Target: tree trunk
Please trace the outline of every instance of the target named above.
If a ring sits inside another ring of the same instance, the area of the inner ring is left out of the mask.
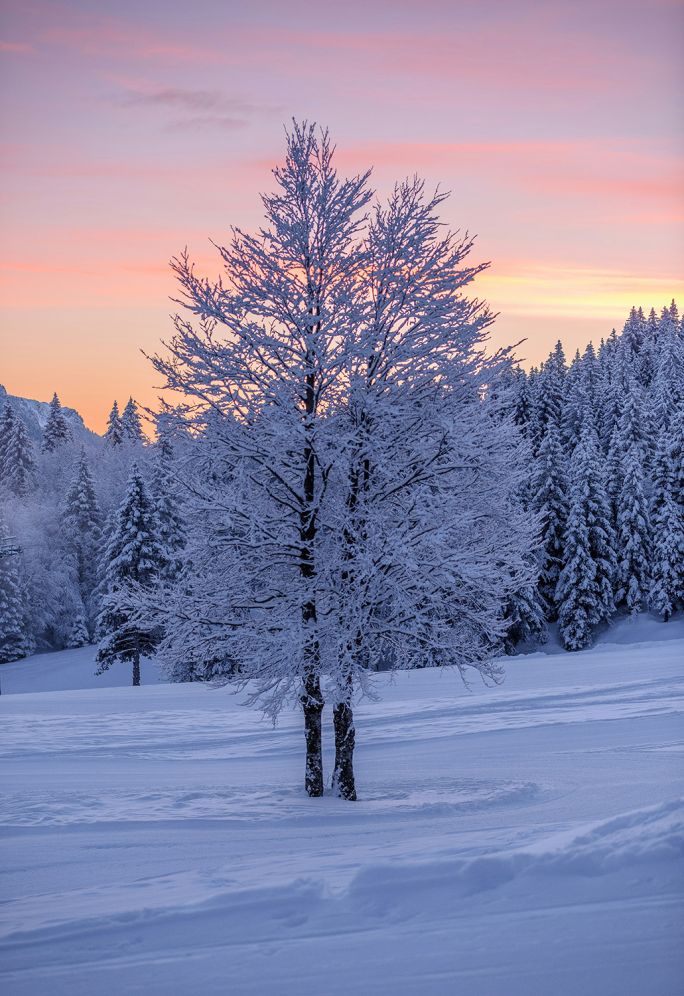
[[[357,797],[356,793],[353,766],[353,755],[355,744],[355,728],[351,704],[344,702],[334,706],[333,716],[335,739],[335,762],[332,785],[334,794],[349,801],[356,801]]]
[[[304,505],[300,513],[300,574],[308,590],[308,596],[302,607],[302,623],[305,634],[303,688],[301,703],[303,707],[306,748],[305,777],[306,792],[311,797],[320,797],[324,794],[322,749],[321,716],[324,704],[320,681],[320,649],[316,636],[310,637],[309,633],[316,624],[316,603],[313,584],[316,572],[314,558],[316,527],[314,504],[316,493],[316,467],[314,447],[311,442],[310,427],[315,411],[315,376],[312,371],[313,357],[308,350],[307,355],[308,372],[305,378],[305,406],[307,421],[307,431],[304,452]]]
[[[321,716],[324,704],[318,675],[311,675],[305,679],[305,691],[301,698],[304,717],[305,739],[306,743],[305,786],[307,794],[311,797],[321,797],[324,792],[322,753],[322,729]]]
[[[140,678],[140,655],[138,651],[136,651],[133,658],[133,665],[132,682],[133,686],[140,686],[141,683]]]

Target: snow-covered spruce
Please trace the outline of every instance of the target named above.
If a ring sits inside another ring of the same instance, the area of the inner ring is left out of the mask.
[[[105,434],[105,439],[108,445],[113,446],[120,446],[123,441],[123,429],[117,401],[115,399],[108,418],[107,428]]]
[[[615,600],[617,605],[624,604],[630,615],[634,616],[645,606],[649,588],[649,564],[650,532],[649,513],[643,487],[642,452],[638,442],[633,439],[623,459],[622,472],[622,486],[617,502],[618,587]]]
[[[122,433],[122,437],[125,442],[135,445],[142,445],[145,439],[138,410],[137,402],[130,396],[128,401],[121,416],[120,422]]]
[[[18,565],[19,551],[16,544],[9,535],[3,515],[0,508],[0,664],[19,659],[30,654],[33,648],[27,632],[24,601]]]
[[[564,540],[564,564],[559,577],[556,596],[560,637],[566,650],[578,650],[590,644],[594,626],[608,619],[614,609],[614,589],[616,578],[615,536],[610,520],[610,509],[603,481],[597,435],[592,425],[587,422],[572,458],[570,467],[571,481],[568,517]]]
[[[86,642],[94,633],[96,613],[96,591],[98,580],[98,568],[102,551],[102,516],[85,452],[82,450],[65,500],[63,523],[67,546],[75,563],[76,576],[83,610],[74,621],[72,631],[79,634],[78,638]],[[75,638],[72,634],[70,646],[79,645],[73,642]]]
[[[653,490],[651,500],[651,518],[653,539],[651,551],[649,604],[651,609],[667,621],[678,608],[684,607],[684,509],[677,495],[677,470],[673,458],[678,454],[667,431],[662,431],[654,460],[653,479]]]
[[[72,438],[71,431],[64,415],[57,393],[55,392],[51,401],[48,418],[43,432],[42,447],[43,452],[52,453],[59,449]]]
[[[0,478],[6,492],[23,499],[36,487],[36,463],[33,445],[27,431],[23,419],[13,414],[11,406],[6,404],[6,416],[3,426],[4,440],[2,450],[2,464]]]
[[[145,627],[134,617],[130,602],[130,587],[135,586],[136,597],[157,582],[167,565],[159,536],[159,528],[152,498],[138,466],[134,463],[125,496],[117,512],[105,554],[104,578],[102,604],[98,620],[98,631],[101,637],[97,655],[98,671],[105,670],[118,660],[131,662],[132,666],[132,685],[140,685],[140,658],[153,652],[158,641],[158,634],[154,627]]]
[[[566,456],[561,443],[561,435],[557,420],[553,419],[548,422],[539,447],[538,457],[533,470],[533,506],[541,519],[541,567],[539,575],[539,590],[543,604],[546,608],[547,617],[551,622],[557,618],[558,608],[556,597],[560,573],[564,562],[565,532],[568,515],[567,479]]]

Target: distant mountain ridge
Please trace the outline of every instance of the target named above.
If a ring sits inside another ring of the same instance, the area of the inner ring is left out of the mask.
[[[9,395],[5,387],[0,384],[0,410],[7,399],[10,401],[17,415],[22,418],[33,441],[39,443],[42,439],[42,433],[48,417],[50,405],[46,402]],[[96,433],[87,428],[81,415],[74,409],[63,406],[62,410],[76,440],[89,441],[99,438]]]

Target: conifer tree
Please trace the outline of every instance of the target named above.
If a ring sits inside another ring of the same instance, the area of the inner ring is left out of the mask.
[[[514,655],[519,644],[529,641],[533,641],[537,644],[544,644],[548,638],[548,634],[545,616],[545,605],[540,597],[538,589],[533,582],[529,582],[518,591],[513,594],[504,607],[504,617],[507,627],[503,642],[504,652],[508,655]]]
[[[605,474],[606,490],[610,505],[611,513],[611,522],[615,526],[617,522],[618,503],[623,481],[623,449],[617,423],[610,438],[605,465]]]
[[[615,351],[610,352],[610,338],[606,344],[605,350],[601,357],[602,386],[596,410],[597,430],[600,442],[604,452],[608,452],[619,418],[621,410],[622,389],[618,382],[617,374],[613,362]]]
[[[35,487],[36,467],[32,444],[22,418],[14,417],[12,431],[5,448],[2,471],[2,479],[6,489],[18,497],[24,497]]]
[[[524,371],[521,367],[514,367],[514,383],[516,390],[515,402],[513,412],[513,420],[520,430],[525,439],[529,439],[529,428],[531,416],[531,407],[529,383]]]
[[[105,439],[108,445],[113,446],[120,446],[123,440],[123,430],[119,413],[118,404],[115,399],[108,420],[107,428],[105,434]]]
[[[144,441],[144,437],[137,405],[133,398],[130,396],[121,417],[121,424],[123,439],[129,443],[142,445]]]
[[[63,523],[68,545],[74,558],[76,566],[76,574],[83,608],[84,624],[92,633],[95,613],[94,598],[97,583],[97,570],[102,542],[102,519],[92,478],[89,469],[85,453],[82,449],[80,457],[65,500]]]
[[[158,525],[158,535],[165,563],[162,574],[165,579],[172,581],[177,577],[182,565],[182,552],[186,543],[186,530],[178,494],[178,485],[171,468],[171,461],[160,452],[157,457],[153,470],[151,485],[152,498]]]
[[[657,369],[658,345],[658,338],[657,317],[654,309],[652,308],[646,321],[645,337],[641,352],[637,373],[639,382],[644,388],[649,389],[651,385]]]
[[[674,498],[678,505],[683,519],[684,519],[684,400],[674,412],[671,419],[669,435],[672,471],[672,489]]]
[[[132,683],[136,686],[140,684],[140,657],[152,653],[157,643],[159,634],[138,622],[130,602],[131,587],[148,591],[157,581],[167,565],[158,535],[158,525],[152,499],[138,466],[134,463],[125,496],[116,514],[105,555],[103,600],[98,622],[98,629],[102,636],[97,654],[98,674],[109,668],[116,660],[132,662]]]
[[[618,499],[617,516],[618,575],[619,584],[615,599],[618,606],[624,604],[630,614],[634,615],[642,609],[648,596],[649,582],[648,556],[649,552],[649,515],[643,487],[642,453],[638,443],[632,441],[623,461],[622,486]]]
[[[594,406],[581,373],[581,360],[578,355],[576,359],[576,369],[573,363],[573,370],[574,376],[568,376],[570,381],[563,406],[561,423],[561,440],[564,447],[568,452],[573,452],[580,438],[584,424],[588,422],[595,424],[596,420]]]
[[[536,451],[541,443],[548,422],[554,420],[557,424],[562,416],[563,398],[565,386],[566,370],[565,356],[561,342],[559,340],[542,368],[536,383],[537,410],[536,435],[533,444]]]
[[[538,387],[540,376],[540,372],[537,367],[533,367],[529,372],[527,376],[527,388],[525,393],[526,407],[526,416],[524,436],[531,445],[534,453],[536,453],[536,449],[542,436],[542,431],[540,423],[538,407]]]
[[[619,507],[619,501],[624,482],[624,474],[627,463],[627,455],[633,447],[636,451],[634,458],[643,470],[645,446],[645,426],[640,387],[634,376],[630,374],[624,384],[618,419],[615,424],[608,448],[606,466],[606,484],[613,515],[613,522],[616,527]]]
[[[9,443],[14,431],[14,426],[16,418],[13,408],[10,402],[6,399],[0,418],[0,483],[4,481],[3,470],[5,456]]]
[[[590,643],[594,626],[608,618],[614,609],[613,590],[616,578],[616,562],[614,534],[610,520],[610,511],[601,470],[601,460],[596,433],[591,423],[587,421],[570,463],[570,498],[568,518],[565,534],[564,565],[559,578],[556,596],[558,608],[559,631],[564,647],[569,650],[579,650]]]
[[[177,419],[172,409],[167,406],[157,414],[155,422],[156,434],[156,438],[155,445],[159,458],[168,462],[173,460],[175,453],[176,424]]]
[[[639,364],[635,361],[640,354],[647,334],[646,320],[641,308],[632,307],[621,337],[620,344],[625,353],[628,365],[633,369]]]
[[[673,464],[673,447],[669,434],[662,432],[653,467],[653,492],[651,500],[652,545],[651,560],[651,585],[649,595],[649,608],[667,621],[678,608],[684,606],[684,518],[681,507],[674,494],[675,470]]]
[[[581,373],[581,356],[578,348],[566,373],[564,384],[563,398],[560,421],[562,440],[571,453],[578,440],[585,413],[584,408]]]
[[[72,436],[56,391],[50,403],[48,418],[43,432],[42,451],[48,453],[54,452],[63,445],[71,440]]]
[[[90,643],[90,634],[88,629],[85,610],[84,606],[81,604],[76,606],[73,616],[72,623],[67,638],[67,648],[77,648],[85,646]]]
[[[18,566],[18,552],[10,542],[4,519],[0,510],[0,664],[16,660],[26,656],[32,651],[31,642],[26,631],[25,616]]]
[[[580,366],[580,375],[585,387],[586,392],[593,406],[596,407],[602,380],[600,367],[592,341],[590,341],[581,357]]]
[[[541,519],[541,537],[539,591],[547,612],[547,618],[553,622],[557,617],[556,592],[563,562],[564,538],[568,512],[567,485],[565,474],[565,459],[557,423],[553,420],[548,424],[540,447],[535,478],[533,482],[534,507]]]
[[[645,443],[644,432],[644,416],[641,398],[641,388],[635,377],[631,374],[627,379],[625,385],[625,391],[623,395],[620,415],[617,426],[619,440],[624,455],[634,445],[642,452]]]

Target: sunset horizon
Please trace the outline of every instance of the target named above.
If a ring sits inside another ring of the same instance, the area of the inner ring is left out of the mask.
[[[670,2],[579,4],[434,3],[352,4],[344,17],[332,4],[319,7],[315,29],[308,23],[306,5],[262,2],[246,9],[205,2],[202,20],[164,4],[5,4],[0,29],[4,138],[0,323],[1,382],[9,393],[48,401],[54,391],[100,433],[113,399],[156,405],[155,373],[141,351],[153,354],[170,331],[175,287],[168,261],[187,245],[201,272],[212,278],[221,272],[213,242],[224,243],[233,224],[253,232],[261,222],[260,194],[273,189],[272,168],[282,156],[284,131],[294,116],[329,128],[337,149],[337,164],[343,176],[373,168],[372,184],[383,198],[395,181],[418,173],[429,187],[452,191],[442,210],[446,225],[475,234],[474,259],[492,263],[473,288],[499,316],[491,330],[495,346],[526,340],[520,352],[526,366],[541,362],[559,337],[570,356],[622,326],[632,306],[659,309],[684,298],[684,250],[678,45],[683,21],[681,5]]]

